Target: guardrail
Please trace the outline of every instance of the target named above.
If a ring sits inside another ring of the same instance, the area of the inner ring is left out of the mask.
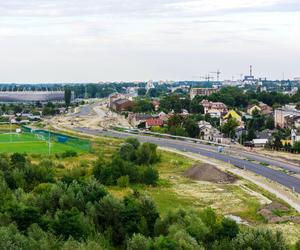
[[[168,134],[165,134],[147,131],[145,130],[133,129],[121,127],[115,127],[111,129],[118,129],[123,131],[123,132],[135,134],[141,134],[152,135],[158,137],[169,138],[179,140],[195,142],[195,143],[208,144],[218,146],[226,147],[230,147],[230,145],[216,142],[199,139],[191,138],[190,137],[176,136]]]

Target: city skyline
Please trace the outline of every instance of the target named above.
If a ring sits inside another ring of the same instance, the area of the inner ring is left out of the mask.
[[[254,66],[253,72],[255,76],[282,80],[284,72],[285,80],[300,76],[300,35],[297,27],[300,22],[300,2],[293,0],[243,0],[209,0],[195,1],[173,0],[138,1],[104,0],[69,1],[47,0],[42,2],[37,0],[12,0],[0,3],[0,82],[85,82],[118,81],[177,80],[199,80],[199,77],[220,69],[222,73],[221,79],[240,78],[240,74],[249,74],[249,64]]]

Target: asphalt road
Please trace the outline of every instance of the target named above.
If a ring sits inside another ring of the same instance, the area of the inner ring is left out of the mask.
[[[135,137],[144,142],[149,142],[154,143],[162,147],[172,148],[177,150],[195,153],[207,157],[219,160],[225,162],[229,163],[239,168],[248,170],[265,177],[271,180],[279,183],[291,189],[294,189],[298,193],[300,193],[300,179],[282,172],[270,168],[262,165],[258,163],[254,163],[244,159],[238,157],[233,154],[227,154],[217,152],[216,147],[200,144],[191,143],[169,139],[166,139],[141,135],[124,133],[111,131],[103,131],[93,130],[85,128],[75,128],[76,131],[88,134],[95,135],[100,135],[119,138]],[[285,168],[283,169],[291,168],[295,168],[295,166],[275,161],[251,154],[250,157],[254,158],[259,161],[266,163],[272,161],[272,165]],[[248,160],[250,155],[247,155]]]

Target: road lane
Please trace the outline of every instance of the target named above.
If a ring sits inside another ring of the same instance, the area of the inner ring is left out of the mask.
[[[291,189],[294,189],[298,193],[300,193],[300,179],[282,172],[267,167],[260,164],[247,161],[248,160],[241,159],[233,155],[222,154],[217,152],[215,146],[213,151],[209,148],[203,148],[203,145],[187,143],[180,141],[140,135],[124,133],[112,131],[107,131],[93,130],[85,128],[75,128],[76,131],[88,134],[95,135],[102,135],[112,137],[121,138],[134,137],[138,138],[141,142],[149,142],[154,143],[162,147],[172,148],[177,150],[195,153],[200,155],[218,160],[229,163],[239,168],[248,170],[265,177],[271,180],[279,183]]]

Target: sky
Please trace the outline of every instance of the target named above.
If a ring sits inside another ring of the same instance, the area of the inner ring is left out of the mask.
[[[85,82],[118,81],[177,80],[199,80],[211,72],[221,70],[221,79],[238,79],[243,74],[248,74],[250,65],[253,65],[254,76],[276,79],[300,77],[300,0],[294,0],[94,0],[0,0],[0,82]]]

